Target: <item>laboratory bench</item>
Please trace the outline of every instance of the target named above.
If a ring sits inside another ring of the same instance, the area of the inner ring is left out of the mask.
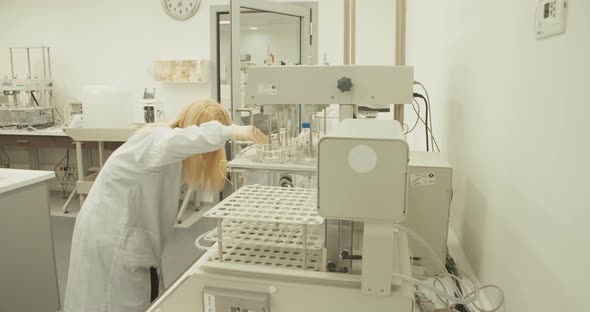
[[[39,161],[39,148],[70,148],[72,145],[72,140],[64,133],[62,128],[51,128],[36,130],[28,130],[24,129],[14,130],[0,129],[0,146],[5,147],[9,147],[24,148],[28,149],[30,165],[31,169],[37,170],[40,168]]]
[[[70,195],[69,199],[63,207],[64,212],[67,213],[69,205],[74,196],[80,195],[80,204],[82,204],[85,196],[89,191],[93,181],[98,173],[86,176],[86,172],[92,171],[89,153],[94,150],[98,150],[99,158],[99,167],[94,169],[100,169],[104,163],[105,159],[105,150],[115,150],[122,144],[133,134],[136,129],[103,129],[69,128],[52,127],[49,128],[33,130],[21,129],[4,129],[0,130],[0,146],[4,147],[27,148],[29,155],[30,168],[36,170],[40,170],[39,150],[46,148],[59,148],[68,149],[76,146],[76,155],[78,179],[76,184],[76,188]]]
[[[59,148],[68,149],[74,147],[74,140],[65,133],[64,128],[56,127],[36,130],[25,130],[27,129],[12,130],[0,129],[0,146],[5,147],[26,148],[29,152],[30,169],[40,170],[39,157],[39,149],[50,148]],[[104,145],[106,150],[114,150],[122,144],[115,142],[109,142]],[[98,143],[94,142],[88,142],[84,144],[85,149],[94,150],[98,150]]]

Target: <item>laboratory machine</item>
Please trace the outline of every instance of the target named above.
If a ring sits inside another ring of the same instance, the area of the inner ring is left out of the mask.
[[[342,121],[332,131],[317,134],[317,146],[312,138],[307,140],[312,150],[303,153],[313,160],[305,164],[299,156],[288,153],[291,142],[299,142],[299,132],[290,132],[289,106],[305,105],[319,112],[327,104],[352,105],[359,103],[410,103],[412,95],[413,68],[404,66],[283,66],[251,68],[246,89],[246,101],[261,107],[262,111],[271,112],[277,121],[270,145],[258,149],[251,147],[259,155],[250,159],[248,151],[228,163],[234,184],[234,192],[208,211],[205,216],[216,220],[217,228],[199,237],[195,243],[206,252],[154,305],[149,311],[323,311],[330,310],[353,311],[413,311],[413,285],[394,276],[412,276],[406,234],[395,229],[394,225],[404,220],[407,210],[409,148],[400,124],[393,120],[355,120],[343,114],[355,111],[342,109]],[[280,175],[291,172],[307,174],[308,185],[290,187],[256,184],[238,177],[249,170],[274,172]],[[310,76],[321,78],[322,83],[305,85]],[[342,266],[336,259],[346,262],[355,261],[356,266]],[[350,246],[348,255],[340,254],[346,244]],[[310,87],[307,92],[293,92],[303,86]],[[383,80],[396,87],[382,88]],[[214,244],[207,248],[207,240]]]
[[[317,143],[341,120],[361,117],[349,103],[358,103],[373,109],[381,109],[388,106],[382,103],[403,103],[408,100],[401,95],[412,93],[412,72],[410,67],[396,66],[358,66],[303,66],[257,67],[249,70],[245,104],[250,107],[257,107],[264,112],[270,111],[272,130],[268,132],[271,139],[269,146],[254,145],[241,149],[238,144],[236,156],[227,164],[234,191],[243,185],[256,184],[275,186],[317,187]],[[445,262],[447,255],[447,237],[452,189],[452,169],[440,153],[411,152],[409,173],[414,182],[408,186],[408,208],[411,212],[402,224],[417,232],[436,252],[440,261]],[[327,269],[334,272],[359,272],[362,261],[358,257],[360,247],[355,233],[363,231],[363,225],[357,222],[328,219],[326,223]],[[443,270],[428,254],[424,247],[412,240],[410,244],[415,265],[434,273],[439,273]],[[302,118],[311,122],[304,122],[297,128],[297,109],[304,111]]]
[[[413,285],[393,277],[394,273],[411,277],[410,259],[406,234],[394,229],[394,224],[402,220],[406,213],[406,191],[409,150],[400,125],[396,121],[344,120],[333,133],[322,138],[318,146],[319,188],[277,187],[257,185],[245,185],[207,212],[204,216],[217,219],[218,228],[197,240],[197,244],[208,251],[155,304],[149,311],[333,311],[376,311],[389,310],[410,312],[413,308]],[[360,274],[346,274],[326,271],[325,218],[362,222],[365,228],[361,238],[363,263]],[[216,240],[212,247],[204,247],[201,238]],[[390,196],[372,197],[375,193],[388,189]],[[369,196],[372,200],[358,206],[359,201]]]
[[[143,93],[141,109],[143,115],[143,119],[141,123],[153,123],[162,121],[164,114],[163,106],[161,102],[157,100],[155,88],[145,88]]]
[[[21,48],[9,48],[10,60],[10,74],[6,74],[0,81],[0,127],[26,128],[31,129],[42,128],[51,126],[56,122],[55,117],[56,109],[53,103],[53,83],[51,68],[50,47],[23,47]],[[25,72],[18,72],[18,67],[26,68]]]

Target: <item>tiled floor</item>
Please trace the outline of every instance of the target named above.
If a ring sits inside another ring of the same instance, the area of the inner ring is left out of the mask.
[[[177,228],[174,229],[165,249],[162,261],[162,267],[165,287],[171,285],[192,263],[198,259],[202,252],[196,249],[194,242],[197,237],[205,231],[212,229],[215,225],[215,221],[205,218],[203,218],[187,229]],[[65,217],[59,216],[53,216],[51,219],[58,274],[60,293],[63,302],[69,265],[69,258],[73,228],[74,228],[75,219],[70,216]],[[57,194],[52,194],[51,207],[52,210],[59,209],[66,202]],[[76,199],[72,204],[71,208],[77,210],[78,201]]]

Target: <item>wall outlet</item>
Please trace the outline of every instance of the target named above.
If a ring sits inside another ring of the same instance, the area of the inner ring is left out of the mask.
[[[565,32],[568,7],[568,0],[539,0],[536,11],[536,18],[535,22],[536,28],[536,36],[537,40],[556,35]]]

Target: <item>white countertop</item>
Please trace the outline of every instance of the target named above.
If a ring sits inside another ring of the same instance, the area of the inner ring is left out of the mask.
[[[30,185],[47,180],[51,179],[55,177],[55,173],[51,171],[27,170],[13,169],[0,169],[0,194],[16,189]]]
[[[16,130],[0,129],[0,135],[16,135],[39,136],[57,136],[64,137],[68,136],[64,133],[63,128],[57,127],[48,128],[36,130],[32,130],[20,129]]]
[[[135,128],[64,128],[64,133],[75,141],[87,141],[120,142],[125,142],[138,130]]]

